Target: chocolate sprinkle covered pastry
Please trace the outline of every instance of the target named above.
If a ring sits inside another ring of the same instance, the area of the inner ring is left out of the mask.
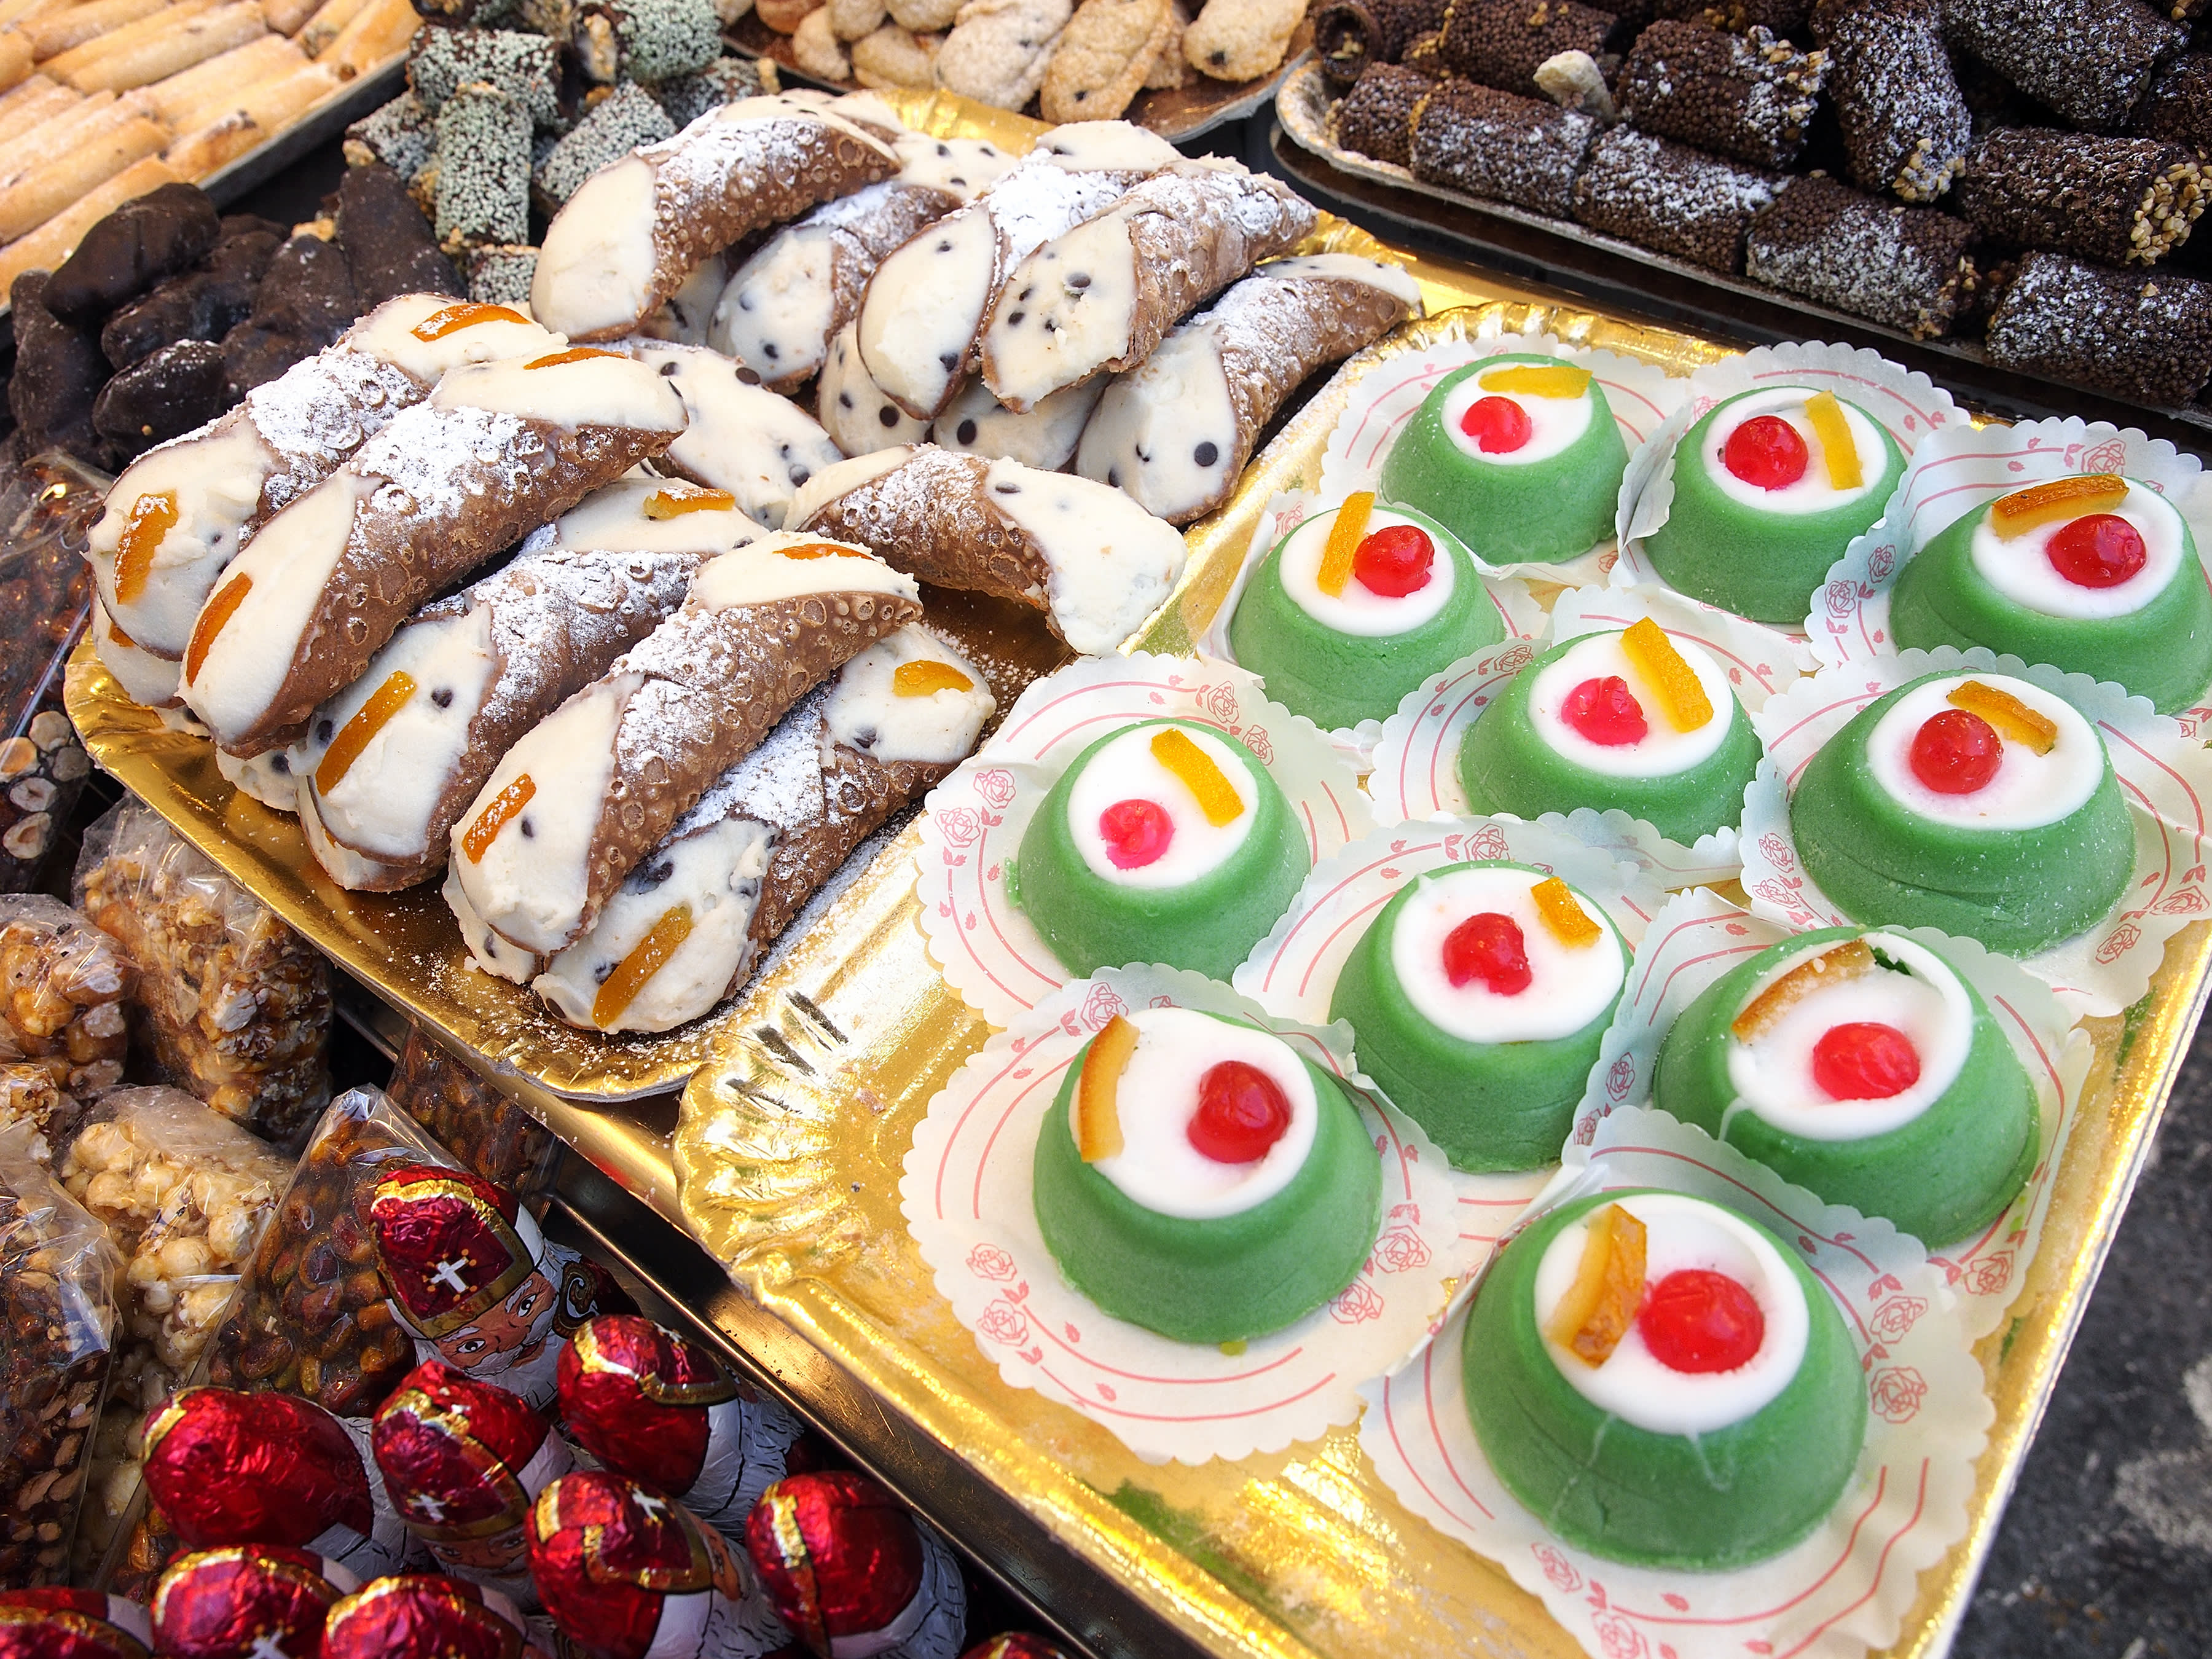
[[[1616,23],[1615,15],[1569,0],[1456,0],[1446,9],[1436,35],[1406,50],[1403,60],[1432,72],[1444,71],[1524,96],[1542,95],[1534,76],[1538,66],[1560,53],[1579,51],[1598,58]]]
[[[2196,52],[2177,57],[2159,74],[2135,113],[2133,131],[2142,137],[2167,139],[2192,145],[2201,152],[2212,153],[2212,52]]]
[[[1411,168],[1419,179],[1474,195],[1495,199],[1559,218],[1572,217],[1572,191],[1600,126],[1590,116],[1487,88],[1443,82],[1423,108],[1413,137]]]
[[[1957,185],[1958,210],[1983,234],[1994,239],[2111,264],[2154,264],[2185,240],[2204,206],[2204,171],[2196,154],[2183,146],[2152,139],[2110,137],[2045,128],[2004,128],[1984,133],[1977,140]]]
[[[1703,22],[1715,27],[1741,33],[1755,27],[1765,27],[1778,35],[1796,34],[1803,28],[1810,8],[1807,0],[1656,0],[1649,14],[1654,17]],[[1625,4],[1622,9],[1625,16],[1632,8]]]
[[[194,185],[168,184],[127,203],[90,227],[73,252],[55,269],[45,291],[44,304],[57,319],[83,325],[95,325],[112,310],[201,259],[221,239],[221,226],[213,202]]]
[[[338,186],[337,240],[344,252],[359,305],[370,309],[402,293],[426,293],[461,295],[464,288],[452,264],[437,248],[429,224],[413,201],[400,174],[381,163],[349,167]]]
[[[1964,222],[1936,210],[1911,208],[1863,194],[1834,179],[1818,175],[1796,181],[1752,219],[1746,240],[1746,272],[1753,280],[1903,331],[1917,339],[1949,333],[1976,283],[1975,265],[1966,253],[1974,233]]]
[[[1751,216],[1769,204],[1789,181],[1776,175],[1712,156],[1665,139],[1618,126],[1597,137],[1573,191],[1574,217],[1591,228],[1714,270],[1732,274],[1741,268],[1744,238]]]
[[[529,245],[488,245],[468,251],[463,259],[469,299],[477,304],[514,306],[526,305],[538,250]]]
[[[346,128],[343,148],[348,165],[357,167],[374,160],[390,167],[404,179],[411,179],[429,162],[434,149],[435,131],[431,113],[412,91],[403,93]]]
[[[1324,0],[1312,9],[1316,53],[1328,82],[1340,88],[1352,85],[1371,66],[1395,62],[1416,39],[1437,27],[1446,9],[1442,0]]]
[[[664,108],[641,85],[624,82],[596,104],[569,133],[559,138],[532,170],[532,181],[542,208],[550,215],[559,209],[591,173],[632,149],[672,137],[678,127]]]
[[[240,394],[280,375],[295,363],[333,343],[361,312],[343,250],[310,232],[301,232],[279,247],[255,292],[252,314],[223,337],[226,368],[232,391]]]
[[[534,125],[550,126],[560,125],[558,50],[554,41],[538,34],[483,28],[432,29],[421,32],[408,68],[410,86],[426,113],[434,118],[460,89],[473,83],[489,82],[520,101]]]
[[[435,228],[440,246],[451,253],[477,245],[525,242],[528,237],[531,118],[523,101],[489,82],[477,82],[457,89],[439,109]]]
[[[1730,34],[1695,22],[1663,21],[1653,23],[1638,37],[1622,70],[1616,92],[1621,115],[1644,130],[1757,166],[1781,169],[1793,165],[1802,150],[1826,71],[1826,52],[1798,52],[1759,26],[1746,35]]]
[[[258,285],[284,239],[281,234],[258,229],[224,236],[198,268],[169,279],[109,317],[100,335],[102,351],[116,369],[126,368],[165,345],[185,339],[219,341],[252,313]]]
[[[1349,91],[1335,105],[1328,117],[1330,138],[1342,148],[1382,162],[1410,167],[1413,118],[1437,84],[1417,70],[1377,61],[1364,70]]]
[[[56,447],[91,465],[112,470],[114,458],[107,443],[95,430],[90,419],[94,398],[108,375],[109,367],[93,334],[53,317],[43,304],[42,295],[52,276],[43,270],[18,275],[9,289],[16,346],[15,371],[9,385],[9,403],[18,428],[17,440],[24,454]]]
[[[2188,28],[2160,16],[2142,0],[1948,0],[1943,9],[1945,31],[1954,44],[1965,47],[2029,95],[2039,100],[2075,125],[2099,131],[2120,131],[2164,59],[2180,51],[2188,40]]]
[[[1972,134],[1972,116],[1954,76],[1935,0],[1871,0],[1814,20],[1831,58],[1826,88],[1838,115],[1851,177],[1862,188],[1878,192],[1893,191],[1908,201],[1933,200],[1948,189],[1962,163]]]
[[[1986,346],[1990,361],[2003,368],[2067,381],[2140,402],[2174,406],[2185,405],[2212,380],[2212,283],[2166,272],[2121,270],[2088,264],[2059,254],[2037,252],[2026,257],[1991,318]]]
[[[222,346],[211,341],[184,340],[163,347],[111,379],[94,403],[91,419],[95,429],[114,444],[119,455],[131,459],[155,444],[197,428],[220,416],[230,404]]]
[[[584,71],[591,80],[606,84],[623,80],[657,82],[672,76],[698,72],[720,55],[721,46],[718,22],[711,0],[588,0],[580,7],[574,40]]]

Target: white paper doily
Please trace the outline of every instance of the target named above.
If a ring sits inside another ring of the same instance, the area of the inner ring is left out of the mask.
[[[987,744],[930,793],[921,822],[920,888],[922,927],[931,954],[950,984],[994,1026],[1009,1027],[1070,977],[1026,915],[1006,898],[1004,875],[1031,816],[1061,771],[1087,746],[1115,729],[1141,720],[1170,717],[1196,720],[1238,740],[1262,763],[1289,801],[1316,862],[1366,832],[1372,823],[1371,810],[1351,767],[1315,725],[1269,701],[1250,672],[1217,659],[1140,653],[1079,659],[1030,685]]]
[[[2113,687],[1978,648],[1963,653],[1947,647],[1933,652],[1913,651],[1829,667],[1769,703],[1755,719],[1768,754],[1747,795],[1741,883],[1755,913],[1797,931],[1847,921],[1797,860],[1787,799],[1814,752],[1862,709],[1895,688],[1936,672],[1970,667],[2023,678],[2067,699],[2102,736],[2136,829],[2136,858],[2129,888],[2109,914],[2092,927],[2021,961],[2028,973],[2051,988],[2072,1012],[2094,1016],[2116,1014],[2144,994],[2172,933],[2212,910],[2205,889],[2205,800],[2212,796],[2212,757],[2174,721]]]
[[[1974,1468],[1994,1416],[1950,1297],[1912,1240],[1844,1207],[1829,1206],[1664,1114],[1632,1107],[1604,1121],[1592,1146],[1577,1148],[1530,1215],[1590,1192],[1630,1187],[1669,1188],[1725,1204],[1767,1226],[1831,1288],[1863,1361],[1871,1405],[1866,1443],[1851,1485],[1822,1527],[1788,1553],[1754,1567],[1718,1574],[1637,1568],[1603,1560],[1559,1541],[1505,1491],[1482,1455],[1466,1413],[1462,1360],[1465,1306],[1457,1305],[1435,1340],[1396,1372],[1367,1387],[1360,1443],[1401,1502],[1442,1531],[1499,1564],[1597,1659],[1742,1659],[1746,1654],[1848,1659],[1893,1641],[1917,1594],[1918,1575],[1965,1533]]]
[[[1358,1385],[1396,1365],[1421,1340],[1443,1304],[1461,1226],[1443,1155],[1409,1120],[1363,1091],[1352,1094],[1382,1158],[1382,1216],[1376,1247],[1357,1278],[1328,1305],[1287,1329],[1249,1340],[1239,1352],[1168,1339],[1108,1316],[1062,1279],[1035,1222],[1031,1182],[1036,1136],[1073,1058],[1100,1027],[1133,1007],[1182,1006],[1226,1015],[1284,1036],[1316,1065],[1348,1079],[1352,1066],[1342,1035],[1272,1019],[1222,984],[1178,970],[1145,967],[1111,970],[1060,988],[1015,1030],[994,1035],[933,1099],[903,1162],[902,1210],[939,1289],[1010,1386],[1034,1389],[1102,1424],[1146,1461],[1197,1463],[1277,1450],[1352,1420],[1359,1409]]]

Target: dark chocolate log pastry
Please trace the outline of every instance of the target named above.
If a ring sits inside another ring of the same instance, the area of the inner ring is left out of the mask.
[[[1955,191],[1959,213],[1993,240],[2073,254],[2105,264],[2154,264],[2186,238],[2205,206],[2206,170],[2194,150],[2182,144],[2148,138],[2112,137],[2045,128],[2001,128],[1982,134],[1970,152]]]
[[[114,465],[113,451],[93,425],[92,414],[96,397],[106,380],[108,366],[93,332],[54,318],[40,300],[51,274],[39,270],[17,276],[9,288],[15,340],[15,364],[7,392],[21,451],[27,455],[49,447],[60,449],[94,466],[106,469]]]
[[[1619,126],[1596,137],[1574,190],[1573,213],[1583,223],[1659,252],[1727,274],[1741,270],[1744,238],[1750,219],[1790,182],[1783,177],[1718,158],[1669,141]]]
[[[295,364],[332,344],[362,312],[343,250],[307,230],[293,236],[276,252],[256,289],[250,316],[224,336],[226,370],[232,389],[240,395],[281,375]]]
[[[1564,52],[1580,52],[1598,58],[1615,29],[1616,15],[1569,0],[1451,0],[1435,33],[1407,47],[1401,60],[1431,74],[1447,73],[1523,96],[1542,96],[1534,75],[1540,64]]]
[[[100,335],[102,351],[117,370],[125,368],[164,346],[184,339],[222,342],[232,328],[250,317],[259,283],[284,239],[280,233],[247,229],[226,234],[197,267],[163,281],[144,295],[121,307],[107,318]]]
[[[169,183],[129,202],[95,223],[85,234],[74,252],[55,269],[45,291],[45,306],[58,319],[81,325],[97,326],[109,313],[198,262],[221,240],[221,225],[213,201],[194,185]]]
[[[1616,91],[1620,114],[1639,128],[1758,167],[1785,170],[1795,163],[1802,149],[1826,72],[1826,52],[1799,52],[1760,27],[1742,36],[1688,21],[1659,21],[1645,28],[1626,59]]]
[[[1416,39],[1436,28],[1444,11],[1444,0],[1322,0],[1312,10],[1316,56],[1329,82],[1339,88],[1350,86],[1373,65],[1394,63]]]
[[[2202,154],[2212,154],[2212,52],[2200,51],[2178,56],[2161,70],[2136,112],[2132,130],[2139,135],[2192,145]]]
[[[425,293],[461,297],[465,290],[452,263],[438,248],[430,227],[397,172],[380,162],[347,168],[337,190],[337,235],[347,258],[354,289],[362,307],[371,309],[399,295]]]
[[[532,120],[522,101],[491,82],[472,82],[457,88],[438,110],[434,227],[440,248],[455,254],[477,246],[511,244],[526,240],[529,231]]]
[[[1552,103],[1455,81],[1438,81],[1402,66],[1376,65],[1338,103],[1331,117],[1339,142],[1361,153],[1404,167],[1425,181],[1479,198],[1502,201],[1556,217],[1572,217],[1572,189],[1600,125],[1592,117]]]
[[[573,39],[586,76],[605,85],[623,80],[650,84],[702,70],[721,54],[720,27],[714,0],[582,0]]]
[[[558,210],[592,173],[635,149],[672,137],[678,128],[659,104],[641,86],[626,81],[591,107],[576,126],[555,142],[532,169],[532,184],[538,205],[550,217]]]
[[[1826,91],[1838,116],[1851,178],[1864,190],[1894,192],[1907,201],[1931,201],[1947,191],[1962,164],[1972,135],[1972,116],[1947,52],[1936,0],[1863,0],[1816,15],[1814,23],[1831,56]]]
[[[1684,19],[1741,33],[1755,27],[1765,27],[1778,35],[1796,35],[1803,29],[1810,8],[1809,0],[1653,0],[1649,15],[1663,19]],[[1635,8],[1626,4],[1620,8],[1625,19]]]
[[[1746,271],[1751,279],[1926,339],[1948,333],[1976,286],[1976,266],[1969,253],[1973,228],[1949,214],[1863,194],[1829,178],[1800,179],[1751,220],[1746,243]]]
[[[346,129],[342,148],[349,166],[361,166],[374,160],[390,167],[404,180],[412,180],[429,162],[434,149],[435,129],[432,113],[410,90],[388,101]]]
[[[134,457],[158,444],[203,426],[221,415],[229,403],[222,348],[212,341],[186,340],[167,345],[117,374],[106,384],[93,404],[93,426],[125,457]]]
[[[1330,136],[1340,147],[1376,161],[1411,167],[1413,134],[1417,117],[1440,84],[1419,70],[1379,60],[1370,65],[1331,110],[1328,118]]]
[[[2160,64],[2183,50],[2190,33],[2139,0],[1945,0],[1943,19],[1945,34],[2031,96],[2042,101],[2074,125],[2092,131],[2119,131],[2148,89]]]
[[[2212,283],[2169,272],[2112,269],[2039,252],[2024,258],[1990,319],[1987,343],[1988,356],[1999,366],[2069,382],[2136,401],[2174,407],[2188,404],[2212,379]]]
[[[461,88],[474,83],[490,83],[520,101],[533,126],[551,127],[560,124],[560,48],[556,41],[538,33],[489,28],[430,28],[419,33],[407,68],[410,88],[424,112],[433,118]]]

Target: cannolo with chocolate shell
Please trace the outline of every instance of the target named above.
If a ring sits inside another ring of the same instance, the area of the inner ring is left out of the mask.
[[[731,358],[703,347],[634,339],[623,349],[665,378],[683,402],[688,423],[684,431],[655,463],[659,470],[732,494],[738,510],[769,529],[781,528],[793,495],[812,474],[841,459],[842,452],[828,433],[794,403],[742,379],[743,370]]]
[[[707,561],[694,575],[684,605],[514,744],[501,760],[452,832],[451,873],[465,930],[487,929],[526,951],[552,955],[589,929],[629,874],[721,773],[751,750],[809,690],[871,644],[921,616],[916,583],[861,549],[811,536],[774,534]]]
[[[400,413],[339,471],[262,526],[203,605],[184,654],[183,697],[224,747],[244,757],[290,741],[317,706],[361,678],[373,656],[421,603],[641,461],[664,451],[685,424],[678,394],[651,368],[610,351],[576,348],[449,370],[428,400]]]

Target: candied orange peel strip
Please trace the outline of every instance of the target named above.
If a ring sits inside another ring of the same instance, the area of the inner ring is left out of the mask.
[[[862,556],[854,548],[827,542],[813,542],[797,546],[771,550],[779,556],[794,560],[810,560],[827,557]]]
[[[1645,1279],[1646,1228],[1638,1219],[1617,1203],[1596,1212],[1590,1219],[1575,1279],[1555,1308],[1547,1331],[1552,1340],[1594,1369],[1609,1358],[1632,1323],[1643,1297]]]
[[[973,688],[974,681],[957,668],[939,659],[922,659],[902,664],[895,670],[892,679],[893,695],[902,697],[925,697],[941,690],[966,691]]]
[[[576,347],[540,356],[524,364],[525,371],[552,368],[594,358],[621,358],[623,354],[602,349],[586,346]]]
[[[642,504],[642,513],[647,520],[664,520],[701,511],[732,509],[736,504],[733,492],[715,489],[688,490],[681,493],[664,489],[648,495]]]
[[[1486,392],[1515,393],[1549,399],[1574,399],[1584,395],[1592,379],[1589,370],[1562,363],[1552,365],[1514,364],[1488,371],[1479,377],[1479,388]]]
[[[107,627],[110,636],[117,645],[127,649],[137,649],[137,642],[110,614],[107,618]]]
[[[1155,733],[1149,744],[1155,759],[1189,789],[1210,824],[1218,827],[1232,822],[1245,811],[1240,794],[1216,762],[1185,732],[1171,726]]]
[[[694,927],[693,915],[688,903],[679,903],[663,914],[598,990],[592,1004],[593,1024],[605,1027],[619,1018],[643,988],[686,941]]]
[[[1644,682],[1654,693],[1670,724],[1678,732],[1699,730],[1714,717],[1714,707],[1696,671],[1654,620],[1645,617],[1632,625],[1623,633],[1623,652]]]
[[[1857,447],[1844,410],[1833,394],[1824,391],[1814,393],[1805,404],[1805,413],[1819,444],[1830,488],[1840,491],[1861,487],[1865,480]]]
[[[525,809],[535,794],[535,781],[526,772],[518,775],[495,796],[463,836],[463,849],[472,862],[479,862],[507,823]]]
[[[1967,680],[1953,690],[1946,699],[1952,706],[1979,716],[1995,728],[2003,740],[2021,743],[2039,756],[2047,754],[2057,742],[2058,726],[2012,694],[1974,680]]]
[[[404,671],[394,671],[343,726],[315,770],[314,781],[318,790],[326,794],[338,785],[379,731],[405,705],[417,688],[415,679]]]
[[[424,318],[409,331],[415,337],[428,343],[459,331],[487,322],[501,321],[527,325],[528,319],[514,310],[502,306],[463,302],[444,307]]]
[[[1356,553],[1364,536],[1376,500],[1374,492],[1364,491],[1353,493],[1341,504],[1331,526],[1316,579],[1316,587],[1331,597],[1341,595],[1352,575]]]
[[[1079,1158],[1090,1164],[1120,1154],[1126,1145],[1118,1115],[1118,1085],[1138,1041],[1139,1033],[1130,1020],[1117,1013],[1100,1030],[1085,1056],[1073,1101],[1074,1130]]]
[[[2015,538],[2051,521],[2115,509],[2123,503],[2130,488],[2125,477],[2111,474],[2088,474],[2050,480],[1999,497],[1990,507],[1990,524],[2001,540]]]
[[[142,493],[134,501],[118,543],[114,571],[114,586],[118,604],[133,604],[143,592],[150,573],[154,557],[164,536],[179,523],[179,503],[173,491]]]
[[[1807,955],[1752,999],[1733,1019],[1729,1030],[1739,1042],[1751,1042],[1770,1029],[1789,1009],[1825,986],[1847,981],[1873,970],[1876,964],[1872,949],[1862,939],[1851,939]]]
[[[241,573],[234,580],[216,592],[202,610],[189,641],[185,658],[185,678],[187,682],[196,679],[217,635],[230,621],[252,589],[252,576]]]
[[[1568,884],[1562,879],[1553,876],[1538,883],[1530,891],[1543,927],[1560,944],[1570,948],[1581,949],[1594,944],[1601,937],[1603,929],[1581,906]]]

